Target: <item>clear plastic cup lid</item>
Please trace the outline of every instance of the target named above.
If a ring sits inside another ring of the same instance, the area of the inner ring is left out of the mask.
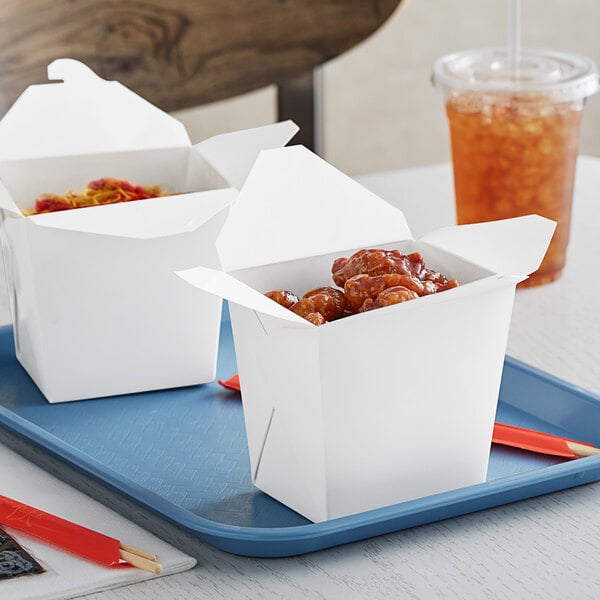
[[[517,93],[542,93],[551,95],[557,99],[566,101],[584,98],[594,94],[599,88],[599,74],[595,63],[589,58],[576,54],[560,52],[546,49],[524,48],[521,52],[517,67],[512,67],[506,48],[490,48],[465,51],[443,56],[434,63],[432,77],[433,83],[451,89],[455,89]]]

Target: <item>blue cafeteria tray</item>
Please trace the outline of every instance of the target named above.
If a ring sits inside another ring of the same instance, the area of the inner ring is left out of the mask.
[[[251,482],[241,404],[237,394],[223,389],[216,383],[199,386],[51,405],[47,402],[15,358],[11,327],[0,328],[0,426],[42,447],[71,466],[83,471],[133,502],[156,513],[203,540],[223,550],[242,555],[268,557],[291,556],[371,537],[595,481],[600,479],[600,455],[571,461],[493,445],[487,482],[473,486],[322,523],[313,524],[255,488]],[[529,427],[600,445],[600,397],[587,393],[508,357],[505,363],[497,421]],[[225,379],[237,371],[229,321],[223,323],[217,376]]]

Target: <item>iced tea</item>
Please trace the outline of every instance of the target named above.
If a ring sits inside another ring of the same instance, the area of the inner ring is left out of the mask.
[[[558,279],[565,264],[569,232],[576,157],[578,152],[579,130],[583,109],[583,100],[554,103],[546,97],[535,95],[517,95],[463,91],[448,98],[446,106],[450,127],[457,215],[457,223],[472,223],[513,217],[535,213],[556,221],[558,225],[548,252],[538,271],[521,285],[538,285]]]

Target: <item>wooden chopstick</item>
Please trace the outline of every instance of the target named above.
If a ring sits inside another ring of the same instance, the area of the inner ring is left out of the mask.
[[[123,544],[119,550],[119,555],[121,559],[135,567],[156,574],[160,574],[162,571],[162,565],[156,562],[156,556],[153,560],[139,554],[134,553],[124,549]],[[138,549],[137,552],[141,552],[147,556],[153,556]]]
[[[134,554],[147,559],[156,563],[157,559],[156,555],[149,553],[145,551],[126,544],[121,543],[119,548],[129,553]]]
[[[566,441],[566,444],[575,455],[579,457],[585,457],[597,455],[600,455],[600,449],[586,444],[582,444],[575,442],[570,441]]]

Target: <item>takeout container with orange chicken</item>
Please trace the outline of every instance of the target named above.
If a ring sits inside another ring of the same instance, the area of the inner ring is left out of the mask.
[[[202,294],[211,293],[229,300],[249,450],[252,480],[257,487],[313,521],[322,521],[483,482],[486,476],[495,412],[516,284],[538,268],[556,224],[536,215],[516,219],[441,229],[414,240],[403,214],[301,146],[294,146],[261,152],[217,240],[223,271],[200,266],[178,273]],[[290,290],[300,295],[318,286],[334,286],[331,270],[335,260],[365,248],[396,249],[405,254],[420,252],[427,266],[459,282],[459,287],[316,325],[264,295],[271,290]]]
[[[214,241],[260,149],[283,146],[298,128],[290,122],[218,136],[193,146],[182,124],[118,83],[101,79],[78,60],[58,59],[48,66],[49,84],[29,86],[0,122],[0,182],[1,236],[18,359],[51,403],[208,382],[214,380],[222,301],[209,293],[197,295],[172,271],[200,264],[216,268],[220,267]],[[163,197],[25,216],[40,195],[80,190],[98,178],[115,178],[143,186],[161,186]]]

